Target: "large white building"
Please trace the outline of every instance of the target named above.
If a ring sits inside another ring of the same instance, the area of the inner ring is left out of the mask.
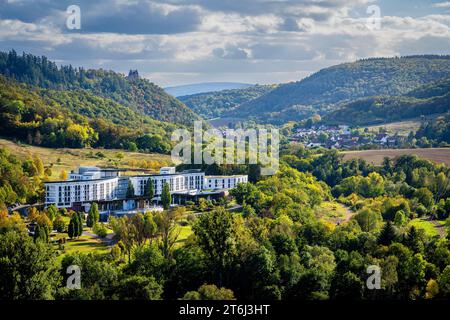
[[[177,172],[174,167],[162,167],[159,174],[127,176],[120,176],[120,170],[114,169],[102,169],[95,167],[79,167],[77,171],[70,173],[68,181],[45,182],[45,206],[53,204],[60,208],[73,208],[79,210],[88,206],[93,202],[107,203],[109,209],[114,208],[128,200],[126,196],[129,183],[133,185],[135,198],[144,196],[147,183],[153,183],[154,195],[154,201],[159,201],[163,187],[167,183],[170,188],[174,203],[182,198],[186,201],[187,197],[211,196],[233,188],[239,183],[246,183],[248,179],[247,175],[219,176],[205,176],[204,172],[196,169]],[[124,209],[125,205],[119,209]]]

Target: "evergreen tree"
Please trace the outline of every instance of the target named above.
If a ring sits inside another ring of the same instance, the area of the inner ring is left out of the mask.
[[[49,219],[53,222],[56,217],[58,213],[57,209],[55,205],[52,205],[47,208],[46,213]]]
[[[405,238],[405,244],[416,253],[423,252],[424,248],[423,237],[423,235],[413,226],[412,225],[408,233]]]
[[[149,181],[148,179],[145,190],[145,195],[147,199],[151,202],[154,196],[154,189],[153,182],[149,177]]]
[[[69,225],[69,229],[71,228],[71,224],[73,224],[73,229],[72,238],[78,237],[82,235],[83,229],[82,221],[80,213],[76,212],[74,212],[72,216],[71,221]]]
[[[89,227],[93,227],[99,220],[100,215],[99,212],[97,203],[93,203],[90,208],[86,222],[87,226]]]
[[[41,236],[41,229],[38,223],[35,227],[34,232],[34,241],[37,242]]]
[[[248,169],[248,178],[249,182],[255,183],[261,179],[261,166],[258,164],[249,164]]]
[[[75,237],[76,226],[76,222],[74,216],[71,217],[68,228],[68,235],[71,239]]]
[[[82,214],[78,212],[76,213],[75,213],[77,221],[77,237],[81,236],[83,232],[83,221],[81,215]]]
[[[130,180],[128,183],[128,186],[126,196],[128,198],[134,198],[135,196],[135,191],[132,183],[131,182]]]
[[[379,244],[387,246],[394,242],[397,236],[396,230],[394,226],[391,221],[387,221],[387,222],[383,227],[378,237],[378,242]]]
[[[164,209],[164,210],[168,210],[172,201],[172,198],[170,192],[170,187],[168,183],[165,183],[162,190],[161,199],[162,205]]]

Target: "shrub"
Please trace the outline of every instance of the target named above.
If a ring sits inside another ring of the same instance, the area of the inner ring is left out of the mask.
[[[98,236],[102,238],[105,238],[107,235],[107,229],[104,225],[103,223],[96,223],[93,228],[94,233]]]

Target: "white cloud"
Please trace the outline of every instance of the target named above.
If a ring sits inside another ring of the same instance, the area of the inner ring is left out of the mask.
[[[438,8],[450,8],[450,2],[439,2],[441,3],[437,3],[433,4],[433,7]]]
[[[448,2],[442,2],[432,15],[405,16],[400,12],[381,17],[381,29],[372,31],[366,27],[366,6],[374,1],[366,0],[294,0],[278,1],[256,0],[222,1],[200,0],[132,1],[116,0],[112,2],[96,1],[81,1],[82,15],[93,23],[81,23],[88,28],[73,33],[65,30],[65,12],[53,6],[35,13],[20,10],[21,17],[13,18],[20,11],[6,10],[0,23],[0,49],[9,49],[13,47],[19,52],[23,50],[38,54],[47,54],[49,58],[64,62],[95,67],[101,63],[102,67],[125,71],[134,67],[163,84],[199,81],[238,81],[268,83],[296,80],[316,70],[336,63],[374,56],[386,56],[425,53],[448,53],[450,45],[450,17],[443,9]],[[52,0],[33,0],[44,6]],[[125,25],[108,26],[107,21],[114,21]],[[25,6],[25,1],[16,5]]]

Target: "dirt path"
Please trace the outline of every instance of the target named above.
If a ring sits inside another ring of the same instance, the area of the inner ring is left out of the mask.
[[[446,237],[446,233],[445,226],[439,223],[435,220],[430,220],[430,221],[435,227],[440,237],[442,238]]]
[[[336,225],[340,225],[347,222],[351,220],[351,218],[357,213],[355,212],[345,205],[343,204],[339,204],[345,209],[345,213],[343,217],[341,217],[334,219],[334,221]]]
[[[83,235],[85,235],[93,238],[102,242],[106,245],[108,246],[112,246],[114,243],[114,238],[113,240],[114,234],[115,233],[111,233],[109,234],[104,238],[102,238],[93,233],[89,231],[83,231]]]
[[[347,222],[357,213],[355,212],[348,207],[344,205],[342,206],[345,207],[346,211],[346,214],[344,218],[343,222]]]

